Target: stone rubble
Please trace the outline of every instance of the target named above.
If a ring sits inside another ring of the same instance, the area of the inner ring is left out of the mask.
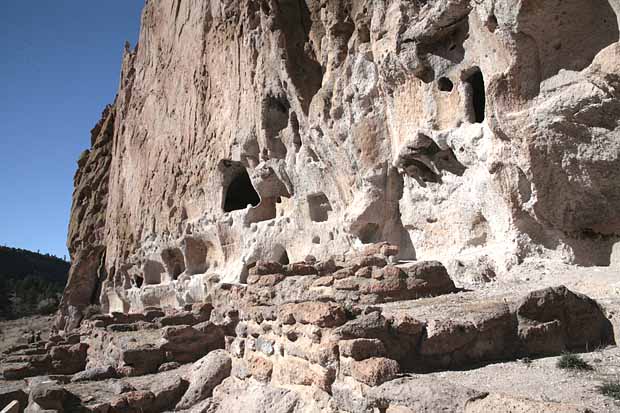
[[[252,401],[248,411],[331,411],[335,412],[410,411],[449,411],[478,412],[503,403],[529,407],[531,402],[497,394],[491,395],[429,377],[428,372],[467,368],[504,360],[559,354],[566,351],[587,351],[614,343],[613,328],[596,301],[561,286],[531,292],[527,296],[444,305],[441,300],[459,292],[439,262],[387,263],[386,256],[371,250],[346,262],[310,260],[286,265],[261,260],[251,269],[246,284],[213,283],[207,303],[180,310],[150,308],[143,313],[95,315],[83,321],[79,329],[67,337],[15,347],[3,365],[3,376],[8,381],[47,374],[22,391],[29,392],[28,410],[111,412],[216,411],[245,411],[244,404]],[[114,383],[105,396],[91,394],[88,386],[100,383]],[[83,357],[79,370],[67,349],[81,348]],[[135,380],[151,377],[142,387],[135,387],[122,380]],[[533,403],[545,412],[559,411],[559,406]],[[58,361],[45,365],[35,364],[41,357]],[[46,354],[25,354],[29,349],[46,349]],[[57,352],[66,358],[52,358]],[[349,285],[335,282],[353,280]]]

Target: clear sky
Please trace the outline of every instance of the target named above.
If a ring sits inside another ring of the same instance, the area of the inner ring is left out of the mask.
[[[59,256],[68,255],[65,244],[73,189],[73,178],[80,153],[89,146],[91,129],[99,119],[104,106],[113,101],[118,87],[122,53],[126,39],[134,46],[139,32],[140,13],[145,0],[109,0],[101,1],[79,0],[0,0],[0,245],[23,248]]]

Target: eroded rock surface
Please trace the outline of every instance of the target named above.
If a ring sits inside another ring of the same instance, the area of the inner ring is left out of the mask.
[[[259,261],[300,262],[309,254],[321,260],[358,252],[367,244],[385,240],[400,247],[396,259],[453,261],[475,269],[461,274],[486,282],[529,257],[546,257],[576,264],[609,265],[620,230],[619,29],[617,0],[514,3],[496,0],[374,1],[188,1],[170,2],[158,0],[145,3],[138,46],[125,50],[117,99],[93,131],[92,148],[79,161],[69,240],[73,265],[58,327],[75,328],[85,307],[96,302],[107,311],[140,312],[149,307],[181,306],[206,299],[208,278],[215,274],[223,282],[246,282],[249,270]]]
[[[517,2],[494,0],[373,1],[367,0],[290,1],[150,0],[145,3],[138,46],[125,48],[118,96],[92,132],[91,147],[79,160],[68,243],[73,263],[53,336],[9,349],[1,358],[3,379],[23,385],[8,388],[2,398],[29,396],[29,410],[113,412],[161,411],[350,412],[489,411],[493,410],[582,411],[582,407],[471,388],[437,376],[445,372],[570,351],[591,351],[614,343],[613,315],[592,299],[562,286],[485,296],[458,287],[476,288],[501,281],[508,271],[530,259],[585,265],[616,265],[620,232],[620,4],[617,0]]]

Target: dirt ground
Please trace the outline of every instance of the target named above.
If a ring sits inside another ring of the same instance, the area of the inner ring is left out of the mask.
[[[34,317],[29,317],[6,321],[0,321],[0,353],[17,344],[24,333],[35,332],[41,332],[41,338],[45,340],[48,338],[52,326],[53,316],[32,316]]]

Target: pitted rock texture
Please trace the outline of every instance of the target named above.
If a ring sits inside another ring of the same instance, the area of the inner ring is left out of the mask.
[[[462,370],[473,372],[482,367],[523,357],[557,355],[566,351],[589,351],[615,344],[611,321],[596,301],[562,286],[533,291],[519,299],[515,293],[492,297],[476,291],[457,290],[441,264],[433,261],[387,265],[386,255],[396,251],[393,245],[377,244],[367,249],[366,254],[341,263],[311,259],[286,265],[261,260],[251,269],[247,284],[214,282],[205,303],[178,309],[149,308],[142,313],[114,313],[88,316],[74,333],[42,339],[37,333],[0,355],[0,394],[10,399],[28,393],[27,413],[47,409],[62,412],[264,411],[343,412],[494,411],[505,405],[545,412],[586,410],[568,403],[544,403],[510,394],[492,393],[439,378],[435,375]],[[364,294],[362,282],[370,280],[378,291],[400,285],[400,294]],[[345,291],[334,281],[348,281]],[[319,282],[330,277],[334,283]]]
[[[213,274],[222,282],[246,282],[257,261],[300,262],[309,254],[321,260],[355,253],[370,243],[387,241],[400,247],[395,259],[460,260],[485,264],[494,276],[534,255],[575,263],[608,265],[620,232],[620,53],[617,0],[518,2],[495,0],[372,1],[368,0],[169,1],[146,1],[138,46],[126,48],[117,98],[93,134],[93,149],[80,160],[69,240],[73,266],[57,327],[75,328],[86,305],[99,303],[105,311],[140,312],[149,307],[180,307],[205,300]]]

